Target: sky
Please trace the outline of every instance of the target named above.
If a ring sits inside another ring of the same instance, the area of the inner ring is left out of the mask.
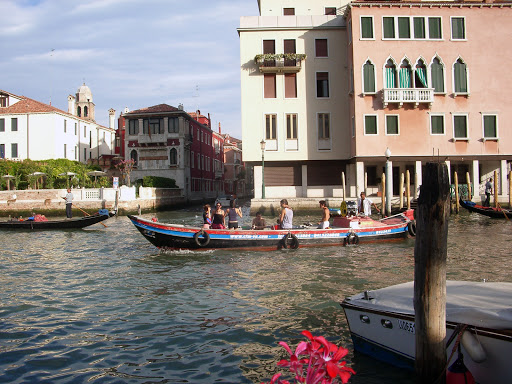
[[[0,89],[18,95],[22,95],[67,111],[67,96],[75,94],[84,82],[91,89],[97,123],[108,127],[108,109],[116,109],[116,120],[125,107],[134,110],[164,103],[177,107],[181,102],[188,113],[198,109],[206,116],[210,114],[213,130],[221,123],[222,132],[241,139],[240,66],[239,38],[237,30],[241,16],[258,16],[257,0],[0,0]]]

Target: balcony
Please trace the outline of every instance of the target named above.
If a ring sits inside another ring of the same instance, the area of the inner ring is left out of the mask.
[[[301,62],[306,59],[306,54],[260,54],[255,56],[254,60],[255,64],[259,67],[260,72],[265,73],[295,73],[300,72],[301,68]]]
[[[434,88],[383,88],[383,104],[385,108],[391,103],[395,103],[402,107],[404,103],[414,104],[415,109],[420,104],[428,104],[429,108],[431,107],[434,100]]]

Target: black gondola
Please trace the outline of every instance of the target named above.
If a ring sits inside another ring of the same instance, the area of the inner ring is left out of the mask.
[[[512,210],[499,208],[487,207],[482,206],[470,201],[467,201],[460,199],[460,205],[469,211],[478,213],[492,218],[505,218],[512,219]]]
[[[106,209],[101,209],[95,214],[83,217],[68,219],[51,220],[45,221],[23,220],[24,221],[18,220],[0,221],[0,230],[8,229],[11,230],[43,230],[66,229],[78,229],[93,225],[94,224],[102,222],[115,214],[115,212],[110,212]]]

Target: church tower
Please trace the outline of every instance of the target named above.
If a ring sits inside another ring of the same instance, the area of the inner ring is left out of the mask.
[[[75,111],[74,115],[90,121],[95,122],[95,105],[93,102],[92,93],[88,86],[87,87],[84,82],[83,84],[78,90],[76,94],[75,103]]]

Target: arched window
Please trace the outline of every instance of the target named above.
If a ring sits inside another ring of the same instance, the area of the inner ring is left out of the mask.
[[[397,88],[396,75],[396,67],[394,61],[390,59],[386,62],[385,69],[385,74],[386,84],[385,82],[386,88]]]
[[[402,88],[412,88],[412,74],[411,67],[410,63],[406,60],[404,59],[400,65],[399,78],[399,87]]]
[[[138,155],[136,150],[132,150],[130,154],[130,158],[134,161],[134,166],[137,166],[138,164]]]
[[[80,117],[81,117],[81,108],[79,105],[77,108],[77,116]]]
[[[432,62],[431,67],[431,75],[432,87],[434,88],[434,92],[441,93],[445,93],[444,84],[444,67],[439,58],[435,57]]]
[[[465,63],[459,58],[454,64],[453,68],[454,80],[454,93],[468,93],[467,71],[467,67]]]
[[[417,62],[415,70],[415,88],[428,88],[427,72],[425,63],[421,59]]]
[[[173,166],[177,165],[178,163],[178,156],[176,148],[171,148],[170,151],[170,158],[169,156],[170,161],[170,165]]]
[[[84,117],[88,117],[88,107],[86,106],[84,106]]]
[[[375,93],[375,67],[371,62],[370,60],[367,60],[363,66],[363,93]]]

